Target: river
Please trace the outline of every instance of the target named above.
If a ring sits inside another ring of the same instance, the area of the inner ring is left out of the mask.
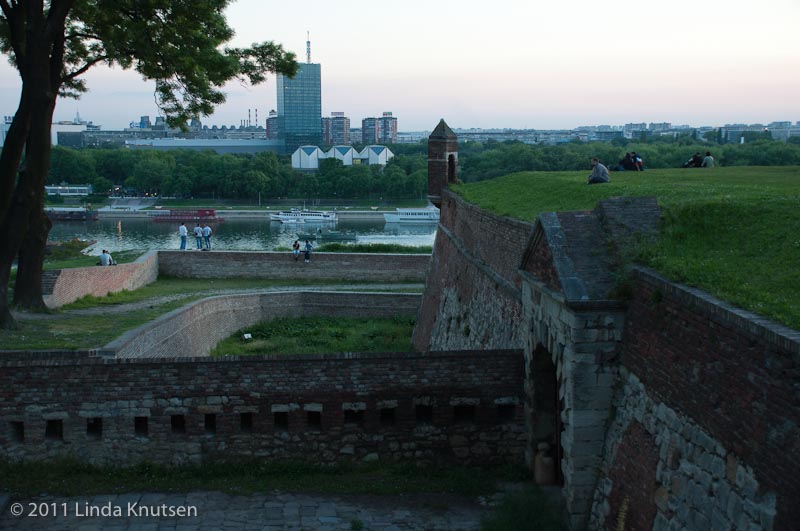
[[[98,221],[78,222],[54,222],[48,239],[52,241],[66,241],[76,238],[98,242],[90,248],[92,254],[99,253],[101,249],[107,249],[111,252],[134,249],[150,250],[179,249],[178,223],[155,222],[144,219],[102,219]],[[219,250],[251,250],[256,251],[273,250],[279,247],[290,248],[298,233],[312,232],[320,226],[314,224],[294,225],[252,219],[248,220],[230,220],[220,223],[212,223],[212,248]],[[323,226],[323,229],[335,228],[338,232],[355,235],[357,243],[389,243],[410,246],[433,246],[437,226],[435,224],[421,225],[387,224],[374,221],[339,221],[334,227]],[[193,223],[186,223],[190,233],[187,244],[189,248],[194,248]]]

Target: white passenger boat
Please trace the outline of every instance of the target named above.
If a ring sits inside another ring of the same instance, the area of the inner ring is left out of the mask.
[[[270,214],[270,220],[275,221],[279,221],[282,223],[326,223],[338,221],[336,212],[304,210],[294,208],[289,211],[281,211],[274,214]]]
[[[439,209],[432,204],[425,208],[397,208],[395,213],[384,213],[385,223],[438,223],[440,216]]]

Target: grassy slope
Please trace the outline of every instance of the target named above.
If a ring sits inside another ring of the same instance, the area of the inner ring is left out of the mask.
[[[292,354],[339,352],[409,352],[414,350],[411,341],[414,322],[413,317],[402,317],[378,319],[338,318],[318,318],[280,318],[258,324],[240,331],[218,344],[211,355]],[[252,333],[252,341],[244,342],[241,338],[242,332]]]
[[[795,328],[800,326],[800,167],[731,167],[711,169],[675,169],[612,173],[612,182],[607,185],[586,186],[587,172],[526,172],[455,187],[456,191],[467,200],[502,215],[533,221],[540,212],[548,211],[592,209],[599,199],[616,196],[657,196],[664,211],[665,222],[660,241],[653,247],[641,250],[640,260],[674,280],[698,287],[732,303]]]

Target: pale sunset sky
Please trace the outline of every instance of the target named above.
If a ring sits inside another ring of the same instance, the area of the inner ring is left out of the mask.
[[[431,130],[442,116],[452,127],[571,128],[583,125],[665,122],[698,126],[800,119],[800,0],[635,0],[525,0],[409,0],[398,2],[308,0],[304,1],[238,0],[227,9],[229,22],[236,32],[232,45],[245,45],[264,40],[276,41],[305,61],[306,30],[311,34],[312,61],[322,64],[322,115],[343,110],[356,128],[363,117],[393,111],[401,131]],[[81,117],[109,129],[120,129],[141,115],[157,116],[152,85],[134,72],[96,67],[85,76],[90,91],[79,100],[59,100],[54,120],[71,120],[79,109]],[[265,84],[246,88],[234,82],[227,87],[228,101],[202,122],[209,125],[239,125],[251,108],[253,122],[256,108],[260,125],[276,105],[275,78],[271,75]],[[4,59],[0,65],[0,113],[7,116],[16,110],[20,85],[16,71]]]

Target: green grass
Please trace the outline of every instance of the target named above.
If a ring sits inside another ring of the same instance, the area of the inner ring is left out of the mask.
[[[465,199],[498,214],[534,222],[539,212],[593,209],[599,199],[618,196],[656,196],[663,210],[665,221],[660,239],[656,244],[638,249],[638,261],[659,271],[670,279],[698,287],[734,304],[794,328],[800,328],[800,276],[796,273],[800,260],[800,168],[796,167],[733,167],[706,169],[671,169],[613,173],[609,184],[586,186],[587,172],[524,172],[453,188]]]
[[[325,243],[315,249],[319,252],[361,253],[386,253],[409,254],[432,254],[432,246],[407,246],[396,244],[377,243],[365,244],[329,243]]]
[[[104,315],[77,315],[62,319],[19,319],[20,330],[0,331],[0,343],[3,349],[15,350],[36,349],[47,349],[68,350],[98,348],[112,341],[125,332],[152,320],[187,303],[185,299],[142,309]]]
[[[517,468],[503,467],[488,469],[481,468],[422,466],[406,463],[373,463],[357,465],[342,464],[333,466],[294,461],[268,462],[263,460],[244,462],[208,462],[201,465],[173,467],[144,464],[128,467],[95,466],[65,460],[42,463],[14,463],[0,459],[0,472],[4,489],[17,499],[35,496],[44,492],[59,496],[79,496],[132,492],[167,492],[220,491],[232,494],[248,494],[275,490],[349,494],[394,494],[435,492],[471,496],[493,493],[498,480],[519,480],[525,477],[525,471]]]
[[[210,291],[227,290],[248,290],[292,286],[308,286],[332,284],[340,284],[342,281],[325,281],[296,279],[276,280],[240,278],[216,279],[180,278],[161,276],[154,282],[133,291],[124,290],[101,297],[87,296],[62,307],[62,310],[80,309],[137,302],[160,297],[191,294],[188,298],[184,298],[184,303],[209,295]]]
[[[568,527],[549,504],[541,490],[536,486],[509,493],[492,513],[482,521],[482,531],[527,531],[531,530],[544,531],[567,531]]]
[[[340,318],[309,317],[305,318],[281,318],[263,322],[241,330],[230,337],[220,342],[212,352],[211,356],[273,354],[299,354],[349,352],[409,352],[414,350],[411,343],[414,321],[414,317],[376,318],[367,319],[359,318]],[[249,333],[253,336],[252,340],[242,340],[242,333]]]

